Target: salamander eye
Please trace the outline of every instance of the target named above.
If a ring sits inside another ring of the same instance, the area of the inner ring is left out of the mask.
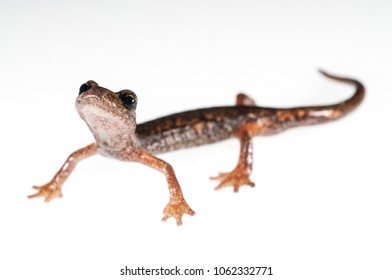
[[[95,82],[90,80],[90,81],[87,82],[81,85],[79,91],[79,95],[88,90],[92,88],[93,87],[97,86],[99,85]]]
[[[86,91],[90,89],[92,87],[89,85],[87,84],[89,83],[85,83],[81,85],[79,91],[79,95]]]
[[[137,105],[137,97],[135,93],[129,90],[123,90],[118,93],[121,101],[122,101],[123,104],[128,110],[135,109]]]

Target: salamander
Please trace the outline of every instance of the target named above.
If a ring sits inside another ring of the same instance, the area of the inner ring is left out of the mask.
[[[100,86],[95,82],[91,80],[81,85],[76,102],[76,109],[80,116],[86,123],[95,138],[95,142],[72,153],[52,179],[45,185],[32,187],[38,191],[28,198],[44,197],[47,202],[57,197],[62,197],[62,186],[80,160],[98,154],[124,161],[138,162],[153,168],[161,172],[165,175],[169,189],[169,201],[163,212],[163,221],[173,216],[179,226],[182,222],[183,214],[195,215],[193,210],[189,206],[185,199],[173,168],[170,164],[155,155],[163,153],[213,143],[231,138],[237,138],[240,142],[240,153],[237,165],[231,172],[221,173],[217,176],[210,179],[219,180],[218,190],[231,185],[236,193],[243,185],[255,186],[250,177],[252,170],[253,152],[252,137],[275,134],[295,127],[325,123],[343,117],[356,108],[364,98],[365,88],[359,81],[349,78],[337,76],[320,71],[326,77],[339,82],[354,85],[355,93],[348,99],[342,102],[330,105],[283,108],[270,108],[257,106],[252,98],[242,93],[237,94],[235,106],[214,107],[192,110],[169,115],[139,124],[136,123],[136,109],[138,100],[136,94],[130,90],[123,90],[115,92]]]

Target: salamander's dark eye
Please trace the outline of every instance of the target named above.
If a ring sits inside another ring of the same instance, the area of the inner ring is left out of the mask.
[[[85,84],[82,84],[79,90],[79,95],[84,92],[90,89],[91,87],[92,86],[88,85],[88,83],[83,83]]]
[[[88,90],[92,88],[93,87],[95,87],[99,85],[95,82],[90,80],[90,81],[87,82],[81,85],[79,91],[79,95]]]
[[[135,109],[137,105],[137,97],[135,93],[129,90],[123,90],[118,93],[120,98],[120,99],[125,107],[130,110],[131,109]]]

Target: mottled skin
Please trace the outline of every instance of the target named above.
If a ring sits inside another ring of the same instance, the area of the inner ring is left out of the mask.
[[[231,172],[221,173],[212,179],[220,180],[220,184],[215,189],[220,189],[226,186],[233,186],[236,193],[242,185],[255,186],[249,178],[252,171],[252,137],[260,135],[269,135],[281,132],[289,128],[300,126],[318,124],[334,120],[344,116],[358,106],[364,98],[365,90],[361,83],[352,79],[333,76],[321,71],[324,76],[337,81],[354,85],[356,89],[355,94],[347,100],[337,104],[321,106],[286,108],[268,108],[256,106],[254,101],[244,94],[238,94],[235,106],[217,107],[193,110],[170,115],[137,125],[135,112],[137,103],[137,96],[131,90],[124,90],[116,93],[99,86],[93,81],[89,81],[81,86],[79,95],[76,101],[76,108],[81,117],[87,124],[94,136],[95,142],[71,154],[59,171],[49,183],[40,187],[33,187],[39,191],[29,198],[43,196],[47,202],[53,198],[62,196],[61,189],[62,185],[79,161],[98,153],[105,156],[127,161],[135,161],[149,166],[162,172],[166,177],[169,186],[170,200],[164,211],[163,221],[173,216],[180,226],[183,214],[193,215],[194,211],[190,208],[185,200],[173,169],[170,164],[154,156],[160,153],[212,143],[235,137],[240,140],[240,156],[236,167]]]

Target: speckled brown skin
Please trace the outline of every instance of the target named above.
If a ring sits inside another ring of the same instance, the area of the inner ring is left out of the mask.
[[[242,185],[255,186],[249,177],[252,171],[252,156],[253,152],[252,137],[260,135],[269,135],[278,133],[293,127],[323,123],[342,117],[357,107],[364,98],[365,90],[361,83],[352,79],[334,76],[321,71],[324,76],[337,81],[354,85],[356,89],[355,94],[347,100],[337,104],[321,106],[286,108],[266,108],[256,106],[254,101],[244,94],[238,94],[235,106],[217,107],[188,111],[167,116],[136,125],[136,111],[137,97],[132,91],[124,90],[116,93],[98,86],[93,80],[81,86],[80,93],[76,102],[76,107],[81,117],[87,124],[94,136],[96,142],[84,148],[73,153],[50,182],[42,187],[33,187],[39,191],[28,198],[43,196],[47,202],[56,197],[61,197],[61,187],[78,162],[83,159],[98,153],[105,156],[127,161],[135,161],[149,166],[165,174],[169,188],[170,196],[169,202],[164,211],[163,221],[173,216],[180,226],[183,214],[193,215],[194,211],[190,208],[184,198],[172,166],[168,163],[154,156],[160,153],[212,143],[235,137],[240,140],[240,155],[237,165],[231,172],[221,173],[212,179],[220,180],[220,184],[215,189],[220,189],[227,186],[233,186],[236,193]]]

